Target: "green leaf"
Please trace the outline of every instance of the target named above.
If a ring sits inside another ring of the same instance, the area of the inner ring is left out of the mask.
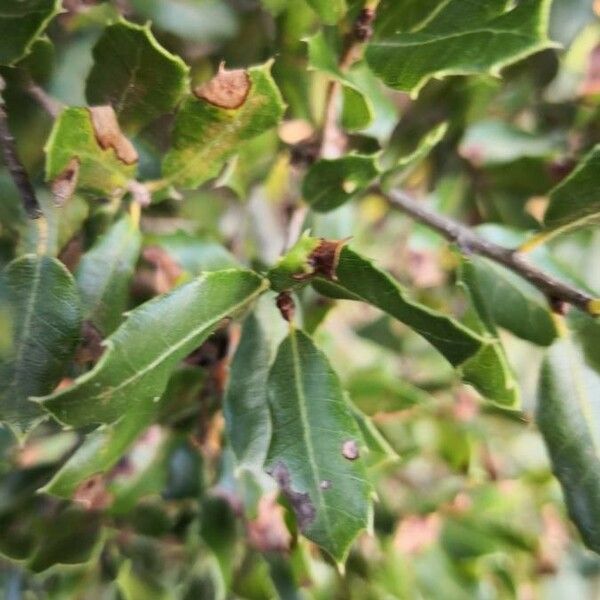
[[[114,424],[102,427],[89,434],[75,452],[55,474],[48,484],[41,490],[46,493],[63,498],[72,498],[75,492],[80,485],[95,475],[105,473],[118,463],[121,458],[145,429],[151,424],[155,411],[142,415],[137,412],[132,411]]]
[[[100,537],[101,525],[101,517],[99,513],[90,512],[77,507],[66,507],[51,518],[46,519],[40,524],[38,532],[38,542],[32,554],[27,561],[27,567],[35,573],[43,571],[57,564],[72,565],[84,563],[90,560],[93,550]]]
[[[122,321],[122,315],[128,305],[130,281],[141,249],[141,234],[137,226],[127,214],[111,226],[89,251],[84,254],[77,269],[76,276],[77,283],[82,300],[83,317],[92,321],[104,336],[111,334]]]
[[[559,340],[550,348],[542,366],[538,392],[538,402],[536,414],[537,424],[543,436],[551,459],[554,472],[561,484],[570,516],[577,526],[585,543],[594,551],[600,552],[600,403],[600,373],[588,364],[582,350],[572,339],[564,338]]]
[[[415,94],[433,77],[487,73],[497,76],[504,67],[553,45],[547,38],[548,23],[551,0],[524,0],[508,10],[506,0],[466,3],[462,0],[449,0],[437,6],[411,27],[407,29],[401,9],[396,14],[397,22],[388,22],[385,33],[376,35],[366,50],[366,58],[372,69],[390,87]]]
[[[311,166],[303,181],[302,191],[304,198],[313,210],[320,212],[331,211],[357,196],[376,178],[379,173],[376,156],[349,155],[338,159],[321,159]]]
[[[112,104],[120,123],[126,131],[134,133],[138,131],[161,115],[171,112],[181,100],[187,90],[189,68],[181,59],[165,50],[156,40],[152,34],[149,23],[143,26],[121,20],[106,28],[93,49],[94,64],[87,80],[86,95],[89,104]]]
[[[343,18],[347,11],[346,0],[307,0],[307,2],[319,16],[325,25],[334,25]]]
[[[443,354],[450,363],[455,366],[459,365],[479,350],[483,343],[482,338],[452,318],[408,298],[406,291],[391,277],[375,267],[373,263],[346,247],[341,250],[338,264],[335,270],[336,280],[332,281],[320,280],[317,284],[318,291],[330,297],[337,297],[363,301],[377,307],[410,327],[426,339]]]
[[[501,407],[510,409],[517,408],[520,403],[520,391],[512,369],[506,356],[502,343],[498,337],[494,321],[487,301],[488,295],[488,290],[476,285],[471,263],[464,259],[459,272],[460,281],[465,290],[470,301],[470,306],[463,319],[470,328],[481,335],[485,343],[476,354],[463,363],[460,368],[463,379],[474,387],[485,397]]]
[[[548,302],[544,295],[522,278],[503,267],[486,259],[473,256],[463,262],[462,277],[472,291],[478,295],[480,315],[483,311],[490,322],[506,329],[521,338],[542,346],[550,346],[557,334],[556,327],[549,308]]]
[[[245,320],[241,335],[240,342],[231,364],[227,390],[224,400],[223,410],[227,427],[228,438],[237,460],[238,466],[261,469],[267,454],[271,433],[271,425],[267,401],[266,386],[272,355],[268,334],[253,312]]]
[[[308,46],[308,56],[310,68],[323,72],[342,85],[343,98],[342,125],[349,130],[359,130],[368,127],[374,119],[374,109],[366,91],[353,78],[352,72],[345,72],[340,69],[338,53],[327,38],[323,30],[322,30],[305,40]]]
[[[343,562],[354,539],[361,530],[369,527],[371,516],[370,496],[371,486],[366,479],[362,442],[362,436],[346,401],[339,380],[324,354],[317,349],[311,339],[303,333],[292,328],[288,336],[280,346],[268,380],[268,395],[273,421],[273,434],[267,460],[267,470],[274,478],[294,510],[300,530],[308,538],[323,548],[339,563]]]
[[[38,400],[44,408],[65,425],[76,427],[97,423],[113,423],[125,414],[133,412],[142,417],[152,410],[152,404],[159,401],[167,385],[169,376],[177,364],[204,341],[219,325],[223,319],[230,317],[245,307],[265,289],[265,281],[250,271],[230,270],[210,273],[140,306],[130,313],[127,319],[115,333],[105,340],[106,350],[93,370],[78,378],[70,388]]]
[[[136,170],[137,154],[127,139],[122,137],[121,131],[112,129],[100,131],[93,125],[91,109],[70,107],[63,110],[55,122],[46,146],[46,181],[60,180],[70,176],[75,178],[77,189],[95,194],[112,196],[121,195],[125,192],[128,182],[135,177]],[[112,144],[99,145],[98,137],[103,134],[111,137]]]
[[[600,215],[600,196],[598,192],[600,161],[600,145],[597,145],[585,156],[574,171],[550,192],[550,202],[544,217],[544,224],[547,230],[561,230],[565,231],[598,222]]]
[[[226,160],[236,153],[240,144],[277,125],[283,115],[284,105],[279,91],[270,74],[271,62],[245,70],[226,71],[222,67],[211,81],[197,88],[194,95],[186,100],[176,117],[171,148],[164,159],[163,176],[168,182],[181,187],[194,188],[218,175]]]
[[[24,433],[43,418],[44,414],[36,404],[27,400],[31,397],[49,393],[60,380],[73,353],[79,338],[80,322],[79,300],[73,278],[63,265],[54,258],[26,255],[11,261],[3,274],[3,280],[7,290],[13,330],[11,350],[0,366],[0,419],[19,434]]]
[[[61,0],[3,0],[0,10],[0,65],[12,65],[28,53],[36,39],[40,37],[53,17],[59,13],[62,4]]]

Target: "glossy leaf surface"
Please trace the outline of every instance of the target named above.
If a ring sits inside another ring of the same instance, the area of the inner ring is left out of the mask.
[[[262,292],[265,286],[262,278],[250,272],[232,270],[210,273],[142,305],[130,313],[127,319],[114,334],[106,340],[107,349],[93,370],[77,379],[70,388],[39,400],[40,404],[65,425],[82,426],[97,423],[112,423],[127,413],[135,412],[141,416],[152,411],[152,404],[158,402],[167,385],[168,377],[176,365],[212,333],[224,319],[232,316],[245,307]]]

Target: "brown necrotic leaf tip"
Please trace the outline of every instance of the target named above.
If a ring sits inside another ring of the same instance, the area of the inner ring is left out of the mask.
[[[131,165],[137,162],[138,158],[138,154],[132,143],[123,134],[119,126],[116,115],[111,105],[102,105],[88,108],[90,113],[95,136],[100,146],[104,149],[112,148],[115,152],[116,156],[126,165]]]
[[[295,491],[292,487],[291,477],[287,468],[282,462],[278,462],[270,473],[277,483],[281,491],[290,503],[295,513],[299,529],[303,532],[309,527],[316,517],[316,509],[312,502],[308,493]]]
[[[246,71],[242,69],[226,70],[223,63],[221,63],[217,73],[211,80],[195,88],[194,93],[197,97],[206,101],[220,108],[229,109],[237,109],[244,103],[247,97],[251,86],[250,79]]]

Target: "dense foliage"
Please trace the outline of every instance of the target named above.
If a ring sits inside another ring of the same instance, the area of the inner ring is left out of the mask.
[[[477,599],[596,598],[600,581],[600,439],[600,232],[600,7],[588,0],[3,0],[0,4],[0,567],[2,598],[162,600],[223,599]]]

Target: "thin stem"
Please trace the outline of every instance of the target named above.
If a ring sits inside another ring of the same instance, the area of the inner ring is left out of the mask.
[[[4,79],[0,75],[0,145],[4,159],[5,164],[9,171],[16,186],[20,193],[25,210],[30,219],[39,219],[43,214],[34,190],[28,175],[18,155],[16,148],[16,144],[9,127],[7,114],[5,109],[5,105],[2,99],[1,94],[4,89],[5,85]]]
[[[446,239],[457,244],[463,253],[481,255],[505,267],[518,274],[545,294],[553,307],[563,303],[567,303],[587,313],[594,315],[600,314],[598,300],[587,294],[557,279],[533,265],[517,250],[506,248],[482,238],[468,227],[454,220],[431,211],[406,193],[397,190],[389,192],[384,192],[379,189],[377,191],[382,194],[393,208],[398,209],[441,234]]]
[[[62,103],[48,94],[44,89],[32,80],[30,80],[26,86],[26,90],[33,99],[38,103],[40,107],[48,113],[52,118],[56,118],[64,107]]]

